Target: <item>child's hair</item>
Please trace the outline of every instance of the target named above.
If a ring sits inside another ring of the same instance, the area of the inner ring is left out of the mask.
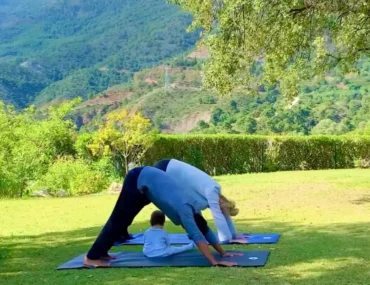
[[[153,226],[159,225],[163,226],[165,222],[165,216],[162,211],[156,210],[151,215],[150,223],[152,227]]]
[[[227,199],[226,197],[221,194],[220,195],[220,207],[223,212],[227,215],[230,216],[234,216],[238,215],[240,209],[236,208],[236,204],[235,201]]]

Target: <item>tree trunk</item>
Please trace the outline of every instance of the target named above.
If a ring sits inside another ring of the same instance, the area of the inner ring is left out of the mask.
[[[22,198],[24,193],[24,190],[27,184],[26,181],[24,181],[21,183],[21,187],[19,195],[20,195],[20,198]]]
[[[128,168],[128,156],[124,156],[125,162],[126,176],[129,171]]]

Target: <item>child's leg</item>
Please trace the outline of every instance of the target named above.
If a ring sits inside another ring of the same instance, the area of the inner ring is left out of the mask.
[[[192,243],[187,245],[181,246],[171,246],[167,247],[167,248],[163,256],[168,256],[177,254],[183,252],[188,251],[194,248],[195,245]]]

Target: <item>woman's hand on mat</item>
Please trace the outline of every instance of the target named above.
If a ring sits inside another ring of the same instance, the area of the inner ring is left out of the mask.
[[[233,252],[226,252],[221,256],[224,257],[228,257],[239,256],[243,256],[243,253]]]
[[[230,239],[230,243],[244,244],[248,244],[248,241],[244,239],[232,239],[231,241]]]
[[[220,261],[216,261],[213,265],[214,266],[224,266],[229,267],[235,266],[239,265],[235,262]]]

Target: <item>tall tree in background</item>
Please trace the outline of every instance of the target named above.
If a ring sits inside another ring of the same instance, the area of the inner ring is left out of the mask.
[[[297,94],[299,83],[303,79],[322,74],[336,66],[343,72],[348,72],[354,69],[355,64],[362,56],[370,54],[370,2],[365,0],[229,0],[169,0],[172,2],[181,5],[184,9],[193,13],[194,17],[193,28],[200,27],[204,29],[203,42],[208,46],[211,57],[206,66],[206,86],[215,88],[222,93],[227,93],[237,86],[242,86],[257,89],[252,71],[263,61],[264,72],[258,80],[259,84],[273,85],[279,82],[283,93],[292,96]]]

